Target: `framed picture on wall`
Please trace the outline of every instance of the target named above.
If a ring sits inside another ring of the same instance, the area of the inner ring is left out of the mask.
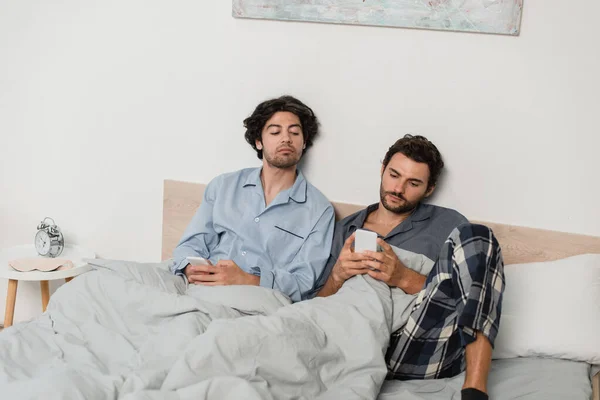
[[[428,29],[514,35],[519,35],[523,3],[523,0],[425,0],[421,1],[409,0],[346,0],[342,1],[322,0],[233,0],[233,16],[239,18],[250,18],[297,21],[395,27]]]

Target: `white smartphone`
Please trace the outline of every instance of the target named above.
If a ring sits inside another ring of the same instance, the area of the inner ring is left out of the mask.
[[[186,257],[187,261],[192,265],[207,265],[205,266],[212,265],[204,258],[200,257],[196,257],[188,256],[190,257]]]
[[[366,250],[369,250],[374,252],[378,251],[377,238],[377,234],[374,232],[361,229],[357,229],[355,233],[354,252],[362,252]]]

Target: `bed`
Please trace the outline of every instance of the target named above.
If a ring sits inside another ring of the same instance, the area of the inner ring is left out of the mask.
[[[393,300],[388,286],[369,277],[358,276],[348,281],[336,295],[293,304],[284,296],[273,290],[251,286],[208,287],[189,286],[166,270],[172,250],[201,201],[205,185],[167,180],[164,184],[162,262],[140,263],[134,261],[95,259],[88,260],[93,270],[60,287],[51,298],[46,312],[33,320],[16,324],[0,333],[0,395],[11,400],[40,399],[191,399],[364,399],[427,400],[456,398],[461,376],[446,380],[397,382],[384,382],[386,371],[384,359],[393,319]],[[494,360],[489,392],[495,399],[589,399],[592,392],[591,381],[592,372],[590,363],[532,357]],[[583,253],[600,253],[600,238],[588,237],[491,224],[504,248],[506,263],[528,262],[532,267],[520,270],[533,270],[536,261],[562,258]],[[335,203],[337,218],[347,215],[361,206]]]
[[[520,398],[529,400],[568,399],[589,399],[600,400],[600,368],[587,363],[560,359],[532,357],[494,360],[489,380],[490,397],[494,399],[507,399]],[[600,253],[600,238],[589,236],[478,221],[472,221],[488,225],[492,228],[502,247],[505,265],[527,264],[561,259],[585,253]],[[165,180],[164,185],[162,255],[164,261],[169,258],[189,220],[201,202],[206,185],[172,180]],[[455,398],[455,393],[459,392],[464,378],[462,374],[451,379],[422,382],[407,382],[385,381],[378,400],[405,399],[441,400]],[[337,219],[343,218],[363,208],[363,205],[333,202]]]

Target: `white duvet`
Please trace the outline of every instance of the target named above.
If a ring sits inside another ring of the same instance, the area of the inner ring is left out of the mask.
[[[328,298],[319,298],[291,305],[286,297],[270,289],[237,286],[213,288],[186,285],[182,279],[154,266],[125,262],[94,260],[95,270],[78,277],[58,290],[52,297],[46,313],[32,321],[15,325],[0,333],[0,396],[4,399],[356,399],[376,399],[386,374],[384,358],[392,326],[393,304],[389,287],[368,277],[356,277],[347,282],[339,293]]]

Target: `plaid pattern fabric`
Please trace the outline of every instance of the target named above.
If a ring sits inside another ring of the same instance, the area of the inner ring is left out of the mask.
[[[416,302],[406,325],[392,334],[386,357],[388,368],[388,379],[428,379],[452,377],[462,372],[465,368],[464,347],[475,340],[475,331],[479,331],[488,338],[493,346],[498,330],[500,321],[502,297],[505,285],[503,261],[499,245],[491,229],[483,225],[465,224],[453,230],[441,249],[439,257],[427,278],[424,288],[417,296]]]

